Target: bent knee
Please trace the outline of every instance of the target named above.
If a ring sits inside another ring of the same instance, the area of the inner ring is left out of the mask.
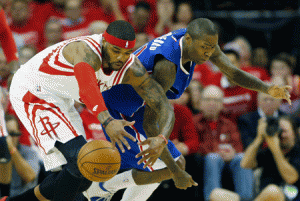
[[[184,157],[182,156],[184,155],[180,155],[179,159],[176,161],[177,165],[183,170],[185,170],[186,166],[186,161]]]

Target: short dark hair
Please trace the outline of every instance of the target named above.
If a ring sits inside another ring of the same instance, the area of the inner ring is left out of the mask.
[[[234,54],[239,62],[240,59],[240,56],[237,51],[231,49],[227,49],[222,51],[224,52],[222,53],[227,54]]]
[[[107,33],[116,37],[117,38],[124,40],[132,41],[135,40],[135,31],[131,24],[129,22],[122,20],[118,20],[109,24],[106,30]]]
[[[135,6],[135,10],[139,9],[137,8],[142,8],[148,11],[151,11],[151,7],[150,6],[147,2],[141,1],[139,1]]]
[[[187,32],[191,37],[193,39],[200,39],[202,36],[207,35],[214,35],[218,34],[218,29],[216,25],[210,20],[206,18],[197,18],[190,22],[187,27]]]

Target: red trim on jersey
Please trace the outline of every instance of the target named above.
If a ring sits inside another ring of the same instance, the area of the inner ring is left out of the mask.
[[[139,142],[142,142],[140,136],[141,135],[136,128],[132,125],[133,126],[130,126],[135,132],[137,135],[136,135]],[[123,119],[127,121],[127,120],[124,115],[120,113],[120,115],[121,115]],[[154,171],[154,169],[150,166],[146,166],[152,171]],[[143,148],[140,144],[139,147],[142,152],[143,150]],[[148,161],[143,161],[145,163]]]
[[[91,44],[96,50],[101,57],[102,57],[102,55],[100,51],[100,50],[96,47],[100,45],[98,43],[96,46],[96,43],[95,45],[93,41],[91,41],[87,38],[88,39],[84,39]]]
[[[35,121],[36,115],[36,111],[39,110],[46,110],[51,112],[54,114],[63,121],[72,132],[73,133],[75,137],[79,136],[69,120],[68,120],[64,114],[60,109],[60,108],[53,104],[54,103],[49,103],[44,100],[37,97],[30,92],[28,91],[24,96],[22,100],[25,104],[24,103],[25,109],[25,111],[33,129],[33,134],[35,139],[37,143],[44,151],[46,153],[44,148],[41,145],[40,140],[38,136],[37,129]],[[38,104],[42,104],[40,105],[33,105],[32,114],[32,118],[30,118],[29,109],[30,102],[31,103]],[[50,106],[52,108],[48,108],[42,105],[43,104]],[[54,108],[57,109],[58,112],[55,111]]]
[[[72,67],[68,65],[64,64],[58,60],[59,58],[60,51],[61,51],[64,46],[62,47],[57,51],[57,55],[56,55],[54,60],[54,64],[60,67],[68,69],[72,69],[73,71],[73,67]]]
[[[100,48],[100,44],[96,42],[96,41],[91,38],[87,38],[86,40],[92,44],[92,45],[96,50],[101,57],[102,57],[102,54]]]
[[[135,38],[133,41],[125,40],[121,39],[109,34],[105,31],[103,34],[103,36],[107,42],[113,45],[117,46],[121,48],[129,49],[134,48],[136,40]]]
[[[33,123],[33,122],[30,118],[29,109],[29,105],[28,103],[24,103],[25,113],[26,111],[27,117],[27,118],[30,122],[31,126],[33,130],[33,137],[34,137],[36,142],[38,146],[42,148],[45,153],[46,153],[45,149],[41,146],[40,141],[36,133],[37,133],[37,129]]]
[[[47,108],[41,105],[45,110],[51,110],[51,112],[58,116],[61,120],[65,122],[72,132],[73,132],[75,136],[79,136],[78,135],[73,127],[71,123],[66,117],[62,111],[61,111],[59,107],[52,103],[49,103],[44,100],[37,97],[36,96],[29,92],[27,92],[23,98],[23,101],[29,103],[44,104],[49,106],[52,108]],[[54,108],[57,109],[58,112],[58,113],[56,112],[52,109]],[[61,115],[64,118],[61,118],[60,116]],[[59,114],[57,114],[60,113],[60,115]]]
[[[147,48],[147,45],[145,45],[139,52],[134,55],[137,57]]]
[[[121,80],[122,75],[124,72],[128,64],[130,64],[133,59],[133,56],[130,57],[132,58],[129,58],[122,68],[123,69],[119,70],[114,79],[113,84],[114,85],[119,84],[120,78]]]
[[[50,53],[45,58],[39,69],[39,71],[43,72],[47,74],[54,75],[74,76],[74,72],[69,72],[58,70],[54,68],[49,65],[50,58],[55,54],[53,53],[57,53],[57,55],[55,57],[54,64],[59,66],[63,68],[73,69],[73,68],[64,64],[59,61],[58,60],[59,52],[64,46],[65,45],[61,46],[60,46],[55,49]]]

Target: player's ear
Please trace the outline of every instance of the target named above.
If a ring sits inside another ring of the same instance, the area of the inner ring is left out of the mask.
[[[187,45],[190,46],[192,44],[192,40],[191,36],[187,33],[185,35],[185,40]]]
[[[103,36],[102,38],[102,42],[103,46],[105,46],[107,42],[104,38]]]

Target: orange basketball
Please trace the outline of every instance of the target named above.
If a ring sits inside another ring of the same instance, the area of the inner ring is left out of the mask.
[[[110,179],[117,174],[120,168],[121,162],[121,157],[119,151],[113,147],[112,143],[102,140],[95,140],[89,142],[82,147],[78,155],[77,164],[82,175],[88,179],[88,180],[98,182],[102,182],[106,181]]]

